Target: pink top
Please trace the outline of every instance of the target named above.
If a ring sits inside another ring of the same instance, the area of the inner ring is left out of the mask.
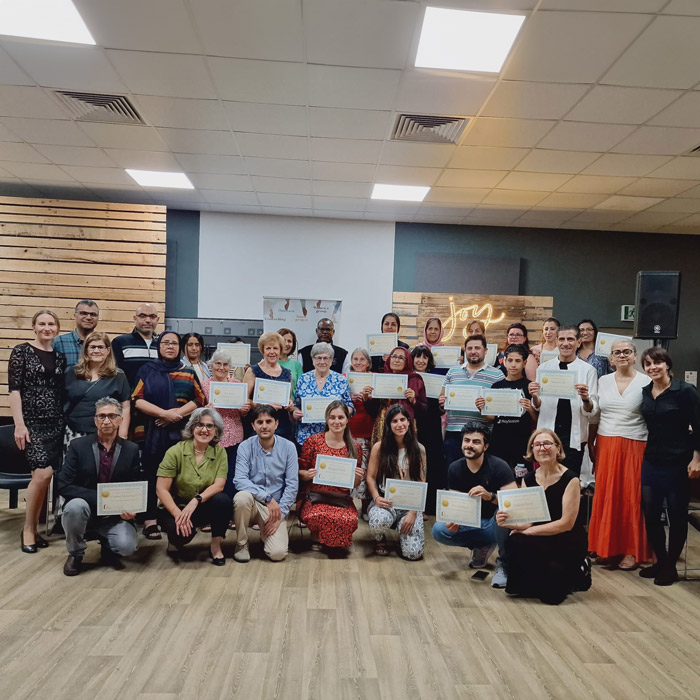
[[[236,409],[217,409],[223,420],[224,426],[224,432],[219,444],[223,447],[227,447],[237,445],[243,440],[244,434],[241,418],[240,410]],[[202,388],[207,397],[207,401],[210,402],[209,389],[211,378],[204,378],[201,383]],[[232,383],[242,383],[235,379],[229,378],[226,380]]]

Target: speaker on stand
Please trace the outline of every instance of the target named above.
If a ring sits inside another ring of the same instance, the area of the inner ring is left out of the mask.
[[[641,271],[637,273],[636,296],[636,307],[634,327],[634,337],[642,339],[652,339],[655,345],[668,349],[670,339],[677,339],[680,293],[680,271]]]

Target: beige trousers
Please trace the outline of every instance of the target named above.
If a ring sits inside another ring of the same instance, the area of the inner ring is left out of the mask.
[[[270,536],[265,536],[263,532],[264,524],[270,518],[267,506],[257,501],[250,492],[240,491],[234,495],[234,519],[237,535],[237,546],[248,545],[248,527],[255,524],[259,525],[261,529],[261,538],[264,544],[264,553],[273,561],[281,561],[285,559],[288,551],[288,532],[285,519],[282,519],[276,532]]]

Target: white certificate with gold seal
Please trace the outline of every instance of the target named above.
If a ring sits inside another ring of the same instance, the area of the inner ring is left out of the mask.
[[[357,466],[357,459],[346,458],[324,455],[317,455],[315,463],[316,474],[313,479],[313,484],[333,486],[350,489],[354,488],[355,476],[355,469]]]
[[[444,375],[418,372],[417,374],[423,379],[427,398],[432,398],[436,399],[440,397],[444,382]]]
[[[366,386],[374,387],[374,374],[366,372],[347,372],[347,378],[351,394],[360,394]]]
[[[241,382],[219,382],[211,381],[209,387],[209,399],[213,406],[218,409],[241,409],[248,399],[248,385]]]
[[[431,350],[436,367],[445,368],[453,367],[459,364],[459,360],[462,350],[459,346],[434,346]]]
[[[457,410],[474,412],[478,412],[475,403],[476,400],[481,394],[483,387],[479,385],[446,384],[445,387],[445,410]]]
[[[519,403],[523,396],[521,390],[505,389],[495,389],[489,388],[483,390],[483,396],[485,400],[485,405],[481,412],[485,416],[520,417],[524,409]]]
[[[372,398],[389,399],[403,399],[407,388],[408,379],[408,375],[404,374],[390,374],[374,374],[374,386]]]
[[[632,343],[631,338],[607,333],[600,332],[597,336],[594,351],[595,354],[607,357],[609,356],[614,342],[620,340]]]
[[[279,404],[285,407],[289,404],[291,388],[291,383],[259,378],[256,378],[254,387],[253,402],[260,404]]]
[[[386,479],[384,499],[392,501],[392,508],[403,510],[415,510],[421,512],[425,510],[428,484],[423,482],[395,479]]]
[[[523,488],[499,490],[497,493],[499,510],[505,511],[508,515],[507,524],[521,524],[543,522],[549,522],[551,519],[544,490],[541,486]]]
[[[147,507],[148,481],[142,481],[129,482],[97,483],[97,516],[120,515],[124,512],[131,513],[138,513],[145,512]]]
[[[321,423],[325,422],[325,413],[328,406],[331,402],[341,399],[339,396],[326,397],[320,396],[308,396],[306,397],[300,397],[302,415],[302,423],[306,424],[311,423]]]
[[[461,526],[479,528],[481,527],[481,511],[482,497],[472,497],[463,492],[444,490],[438,490],[436,497],[436,521],[445,523],[450,522]]]
[[[546,397],[572,399],[576,398],[577,394],[576,384],[578,381],[578,372],[573,370],[548,369],[544,369],[540,366],[537,371],[537,380],[540,388],[539,392],[541,397]]]
[[[390,353],[398,344],[398,335],[395,333],[382,333],[378,334],[367,334],[367,347],[371,356],[381,356]]]
[[[230,355],[231,359],[231,367],[244,367],[250,364],[251,345],[242,343],[217,343],[217,351],[223,351]]]

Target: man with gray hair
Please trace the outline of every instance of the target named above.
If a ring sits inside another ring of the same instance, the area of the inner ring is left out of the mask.
[[[76,304],[74,313],[75,327],[72,331],[61,335],[53,340],[53,349],[60,351],[66,356],[68,369],[79,362],[84,341],[88,335],[96,329],[99,321],[99,307],[95,301],[88,299],[83,299]]]
[[[98,432],[74,440],[70,443],[62,468],[57,475],[58,492],[66,501],[63,509],[62,522],[65,533],[68,556],[63,571],[66,576],[78,575],[81,571],[83,557],[86,549],[85,535],[86,529],[96,531],[102,546],[101,561],[121,569],[119,557],[133,554],[138,546],[138,535],[134,521],[135,513],[124,512],[116,516],[97,516],[97,487],[99,483],[134,481],[141,477],[138,445],[117,436],[122,419],[122,407],[120,402],[110,397],[104,397],[96,402],[95,422]]]

